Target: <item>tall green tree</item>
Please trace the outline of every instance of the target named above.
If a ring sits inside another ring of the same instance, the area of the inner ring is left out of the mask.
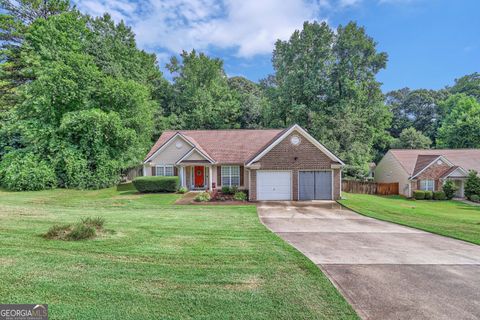
[[[25,38],[29,25],[39,18],[45,19],[49,17],[63,12],[67,12],[70,8],[70,4],[68,0],[21,0],[17,1],[5,0],[0,0],[0,111],[9,107],[14,103],[16,88],[20,85],[30,80],[29,76],[21,72],[24,67],[20,55],[20,48]]]
[[[480,102],[480,73],[476,72],[471,74],[467,75],[455,80],[455,84],[449,89],[453,94],[462,93],[474,97]]]
[[[153,116],[158,107],[155,101],[158,82],[164,81],[153,56],[137,49],[132,32],[122,24],[115,25],[108,16],[95,20],[76,11],[72,11],[35,20],[29,27],[20,49],[23,68],[21,72],[29,76],[30,80],[17,88],[19,98],[11,113],[12,121],[0,131],[9,143],[0,150],[4,154],[20,150],[8,160],[12,163],[23,161],[22,154],[32,154],[42,159],[42,164],[50,163],[57,174],[59,186],[82,188],[97,188],[109,186],[118,181],[120,170],[140,162],[150,144],[153,126]]]
[[[435,140],[436,133],[440,124],[443,115],[439,105],[448,95],[448,91],[442,90],[438,91],[422,89],[416,90],[411,90],[407,88],[386,93],[386,102],[393,115],[392,124],[390,130],[392,136],[398,138],[405,129],[412,127],[421,132],[433,141]]]
[[[365,30],[354,23],[338,27],[335,33],[326,23],[305,22],[301,31],[295,31],[288,41],[277,41],[272,59],[275,72],[276,100],[273,104],[277,115],[275,121],[280,120],[284,126],[297,123],[305,127],[318,139],[347,162],[347,163],[367,169],[367,163],[371,161],[374,155],[373,145],[384,137],[390,120],[390,115],[384,103],[379,83],[376,78],[377,73],[386,66],[387,54],[377,51],[375,41],[366,34]]]
[[[411,127],[403,130],[399,137],[394,140],[391,145],[391,148],[400,149],[427,149],[431,147],[432,141],[426,136],[421,133],[423,132],[417,131],[415,128]]]
[[[169,124],[172,121],[179,121],[184,129],[209,129],[236,128],[240,127],[240,101],[234,91],[229,87],[227,78],[223,69],[223,62],[219,59],[209,57],[202,53],[198,54],[194,49],[189,53],[184,51],[181,55],[179,60],[174,56],[166,67],[174,75],[173,94],[173,101],[163,116],[170,119],[162,120]]]
[[[480,148],[480,104],[475,98],[467,96],[464,94],[457,94],[452,96],[444,102],[443,108],[448,111],[438,132],[437,146],[445,148]]]
[[[257,84],[243,77],[233,77],[228,79],[228,83],[231,89],[238,97],[240,104],[240,128],[261,128],[263,125],[264,112],[269,106],[270,101],[264,93],[261,87]]]

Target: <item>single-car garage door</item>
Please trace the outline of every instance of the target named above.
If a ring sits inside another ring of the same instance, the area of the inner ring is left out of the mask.
[[[332,171],[299,171],[299,200],[332,200]]]
[[[291,173],[288,171],[272,171],[259,170],[257,173],[257,200],[291,200]]]

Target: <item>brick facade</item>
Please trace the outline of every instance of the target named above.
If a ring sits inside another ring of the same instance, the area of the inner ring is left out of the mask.
[[[434,163],[419,175],[415,179],[416,182],[412,183],[412,190],[420,189],[420,180],[435,180],[435,191],[440,191],[442,188],[443,181],[439,178],[450,169],[450,165],[443,162],[440,164]]]
[[[284,170],[292,172],[292,200],[298,200],[298,174],[299,170],[333,170],[333,186],[334,199],[339,199],[341,194],[341,169],[331,169],[331,164],[339,164],[333,161],[313,144],[300,134],[294,131],[259,160],[256,164],[260,166],[259,170]],[[257,168],[250,170],[250,200],[256,201],[256,176]],[[294,146],[289,139],[295,135],[300,138],[300,144]]]

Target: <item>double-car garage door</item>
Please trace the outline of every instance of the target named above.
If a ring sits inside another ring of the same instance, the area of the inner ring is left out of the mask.
[[[257,200],[292,200],[292,173],[289,171],[281,171],[259,170],[257,172]],[[300,171],[298,175],[298,200],[328,200],[332,199],[332,171]]]

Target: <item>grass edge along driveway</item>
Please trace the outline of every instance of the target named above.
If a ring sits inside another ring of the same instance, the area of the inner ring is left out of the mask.
[[[0,302],[5,303],[48,303],[52,319],[311,319],[358,319],[356,313],[316,265],[261,224],[254,206],[180,206],[172,204],[179,195],[159,194],[138,195],[133,191],[110,189],[92,191],[62,190],[17,193],[0,191]],[[74,242],[49,240],[39,237],[53,224],[73,223],[86,216],[100,216],[106,219],[105,228],[114,230],[113,234],[92,240]]]
[[[460,201],[447,201],[415,200],[407,199],[401,196],[380,196],[372,195],[343,193],[344,199],[337,201],[342,205],[356,212],[366,216],[407,226],[445,236],[470,242],[479,245],[480,243],[480,206],[470,205]]]

